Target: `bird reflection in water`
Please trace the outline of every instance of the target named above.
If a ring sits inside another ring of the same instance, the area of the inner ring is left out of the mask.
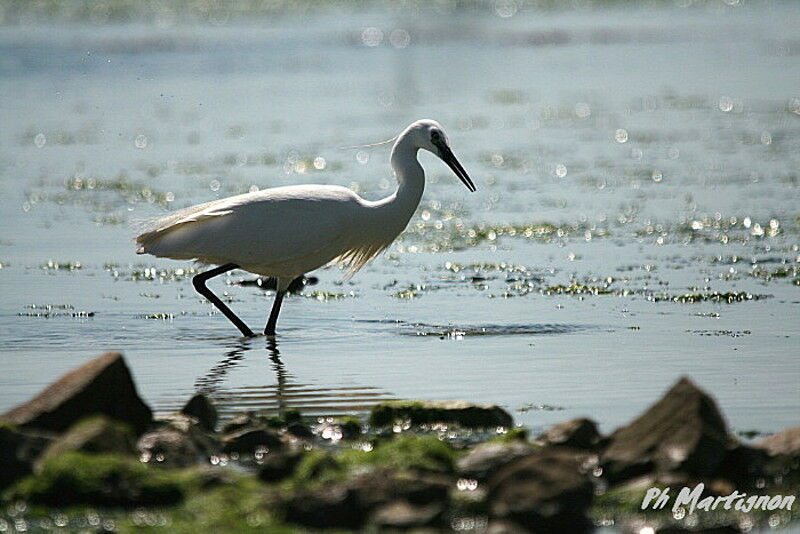
[[[253,411],[268,415],[282,415],[290,408],[300,410],[304,415],[323,416],[366,412],[372,405],[385,400],[392,400],[393,396],[376,387],[337,384],[330,387],[321,387],[316,385],[296,383],[282,360],[277,339],[269,338],[265,347],[275,379],[263,386],[248,379],[249,384],[231,387],[224,386],[228,374],[245,361],[245,356],[255,357],[259,352],[259,346],[254,339],[239,340],[225,354],[224,358],[195,382],[195,390],[206,395],[213,400],[222,419],[227,419],[239,413]]]
[[[242,410],[234,408],[228,404],[235,404],[236,396],[227,393],[222,386],[228,373],[244,361],[245,354],[256,349],[253,343],[245,339],[237,342],[232,349],[226,352],[222,360],[211,368],[205,375],[198,378],[195,382],[195,390],[214,400],[221,415],[225,417]],[[265,386],[259,389],[268,390],[274,388],[274,402],[270,411],[276,409],[278,415],[282,415],[286,408],[286,400],[283,392],[287,382],[287,373],[284,365],[280,358],[280,353],[276,338],[267,339],[266,349],[277,381],[275,386]]]

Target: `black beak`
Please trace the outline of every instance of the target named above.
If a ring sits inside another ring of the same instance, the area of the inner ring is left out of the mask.
[[[439,148],[439,156],[453,171],[464,184],[471,192],[476,192],[476,187],[449,147],[443,144],[437,148]]]

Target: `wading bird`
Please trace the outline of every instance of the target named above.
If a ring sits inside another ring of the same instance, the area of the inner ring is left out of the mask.
[[[333,262],[344,264],[349,270],[348,277],[389,246],[404,229],[418,206],[424,189],[425,174],[417,159],[418,149],[427,150],[442,159],[471,192],[476,190],[474,184],[451,150],[442,127],[433,120],[420,120],[412,124],[396,137],[391,154],[391,163],[398,185],[394,194],[377,201],[365,200],[344,186],[304,185],[278,187],[230,197],[190,207],[152,222],[145,232],[136,237],[137,253],[182,260],[193,260],[216,267],[193,277],[194,288],[218,308],[246,337],[254,335],[247,325],[205,285],[208,279],[236,268],[277,279],[276,297],[264,331],[266,336],[274,336],[277,319],[287,288],[294,278]]]

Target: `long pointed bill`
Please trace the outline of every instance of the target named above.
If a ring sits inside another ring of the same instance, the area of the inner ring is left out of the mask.
[[[476,187],[449,147],[445,146],[439,146],[440,157],[453,171],[464,184],[471,192],[476,192]]]

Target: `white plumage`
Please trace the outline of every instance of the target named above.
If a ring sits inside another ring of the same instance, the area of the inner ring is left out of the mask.
[[[417,207],[424,189],[424,172],[417,160],[417,150],[429,150],[444,160],[472,192],[474,185],[449,148],[445,134],[436,121],[424,120],[412,124],[398,136],[392,150],[391,163],[398,182],[398,189],[390,196],[374,202],[363,199],[349,189],[340,186],[306,185],[279,187],[230,197],[187,208],[155,221],[136,239],[137,253],[223,266],[195,278],[195,287],[218,307],[247,335],[253,334],[225,305],[205,288],[205,281],[210,277],[235,268],[278,279],[278,294],[265,333],[272,336],[283,293],[293,279],[334,261],[346,264],[351,275],[391,244],[407,224]]]

